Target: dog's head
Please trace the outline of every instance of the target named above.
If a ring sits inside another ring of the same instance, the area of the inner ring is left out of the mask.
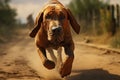
[[[45,9],[43,13],[43,25],[45,25],[44,28],[45,31],[47,32],[48,40],[52,42],[59,42],[63,41],[64,37],[63,39],[64,33],[63,29],[64,31],[63,26],[64,28],[64,22],[67,18],[67,14],[64,8],[59,7],[61,6],[56,6],[52,5],[54,6],[50,6]]]
[[[36,34],[40,28],[42,28],[46,31],[48,38],[49,41],[57,41],[59,42],[65,39],[63,37],[64,35],[64,27],[70,27],[67,25],[65,25],[65,22],[69,20],[70,23],[72,27],[76,33],[79,33],[80,29],[80,27],[71,13],[69,9],[67,9],[60,4],[54,4],[47,6],[43,11],[39,13],[38,17],[36,18],[35,27],[30,34],[31,37],[35,37]]]

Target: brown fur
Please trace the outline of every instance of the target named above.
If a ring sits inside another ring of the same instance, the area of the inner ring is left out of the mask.
[[[39,13],[39,14],[36,18],[35,24],[34,28],[30,34],[30,35],[33,39],[35,36],[35,42],[37,46],[39,55],[40,55],[41,61],[42,61],[44,66],[49,69],[53,69],[55,66],[54,62],[51,61],[47,59],[46,52],[46,48],[52,47],[54,49],[58,49],[60,47],[64,47],[66,56],[67,56],[66,60],[62,66],[64,66],[60,69],[60,73],[62,77],[69,75],[71,72],[72,65],[74,57],[74,45],[71,34],[70,30],[70,26],[69,23],[70,23],[72,27],[77,34],[79,34],[80,30],[80,26],[79,25],[68,8],[67,10],[61,3],[56,0],[51,0],[46,6],[43,10],[43,11]],[[55,22],[55,25],[61,24],[62,28],[62,30],[58,36],[56,37],[51,36],[50,34],[51,28],[50,30],[51,26],[49,25],[54,25]],[[49,13],[49,15],[54,17],[51,17],[56,19],[49,19],[49,16],[47,20],[46,17]],[[61,20],[57,19],[60,17]],[[62,18],[63,15],[63,20]],[[62,15],[61,13],[62,11]],[[52,38],[49,38],[50,37]]]

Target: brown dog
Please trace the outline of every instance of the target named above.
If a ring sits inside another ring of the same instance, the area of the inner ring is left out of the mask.
[[[53,54],[52,48],[58,50],[58,53],[61,54],[61,47],[63,47],[65,51],[66,56],[67,56],[65,61],[61,66],[59,70],[59,72],[62,78],[63,77],[69,75],[71,73],[72,65],[74,57],[74,45],[71,34],[70,30],[70,26],[69,23],[70,23],[72,27],[77,34],[80,32],[80,27],[78,23],[76,21],[69,9],[66,9],[61,3],[56,0],[51,0],[43,10],[43,11],[40,12],[36,19],[35,26],[30,35],[33,39],[35,36],[35,42],[37,46],[39,55],[40,55],[41,60],[44,66],[48,69],[53,69],[55,67],[56,63],[48,59],[46,54],[46,50],[47,48],[49,52]]]

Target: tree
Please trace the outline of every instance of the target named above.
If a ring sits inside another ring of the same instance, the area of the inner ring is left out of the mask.
[[[95,31],[97,29],[94,29],[96,26],[96,24],[97,26],[100,19],[100,10],[101,8],[106,6],[106,3],[101,2],[103,1],[97,0],[72,0],[68,6],[76,17],[81,21],[79,22],[83,22],[80,24],[84,24],[82,26],[84,27],[80,28],[83,30],[84,33],[86,31],[87,32],[91,30],[92,30],[91,32],[93,32],[93,30]],[[97,28],[99,31],[98,27]]]
[[[14,27],[16,23],[16,18],[15,20],[16,15],[17,15],[15,10],[10,7],[9,4],[10,0],[0,0],[0,42],[7,42],[5,41],[10,40],[10,37],[13,32],[14,32],[14,28],[16,27]]]
[[[70,4],[68,5],[74,14],[75,15],[81,19],[87,19],[88,17],[91,18],[92,16],[93,11],[97,14],[95,15],[99,15],[99,12],[100,8],[104,6],[104,3],[98,0],[72,0]]]
[[[12,25],[11,26],[15,24],[16,20],[15,18],[17,14],[16,15],[16,11],[9,6],[9,4],[10,0],[0,0],[0,25],[7,25],[5,26],[10,25],[8,26]]]

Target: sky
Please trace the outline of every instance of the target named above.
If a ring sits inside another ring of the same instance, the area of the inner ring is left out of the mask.
[[[18,15],[16,18],[21,20],[22,22],[26,22],[26,18],[29,14],[33,14],[33,16],[34,20],[36,16],[44,5],[46,5],[44,4],[50,0],[11,0],[10,4],[13,9],[14,7],[17,11]],[[69,0],[59,0],[61,3],[65,5],[69,3],[71,1]]]
[[[113,4],[119,4],[120,6],[120,0],[110,0],[110,3]]]
[[[36,16],[41,9],[45,4],[47,1],[50,1],[48,0],[11,0],[11,4],[10,2],[11,7],[16,9],[18,14],[19,15],[15,18],[22,20],[21,21],[25,23],[26,22],[26,18],[29,14],[33,14],[33,16],[34,20]],[[120,4],[120,0],[110,0],[110,4],[118,4],[116,3]],[[61,3],[65,5],[69,3],[71,0],[59,0]]]

